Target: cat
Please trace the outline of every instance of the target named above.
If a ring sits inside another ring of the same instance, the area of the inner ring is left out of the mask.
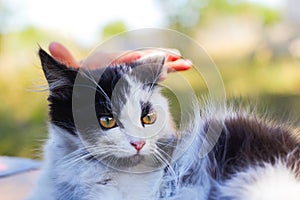
[[[39,55],[44,73],[48,82],[50,94],[48,98],[50,111],[49,138],[44,148],[45,161],[38,183],[29,200],[179,200],[230,200],[287,199],[291,200],[300,199],[300,150],[299,131],[283,124],[277,124],[259,117],[255,114],[236,109],[223,103],[205,103],[200,110],[195,109],[191,115],[191,119],[184,130],[178,131],[170,113],[167,98],[162,95],[158,82],[164,63],[164,55],[155,54],[131,63],[109,66],[104,69],[85,70],[72,68],[57,61],[40,48]],[[201,155],[204,147],[213,147],[207,154]],[[217,138],[215,145],[212,138]]]

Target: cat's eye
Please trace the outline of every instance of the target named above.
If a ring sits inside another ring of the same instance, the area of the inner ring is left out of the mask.
[[[145,124],[153,124],[156,120],[157,116],[155,112],[151,112],[149,113],[143,117],[142,118],[142,123]]]
[[[100,117],[99,122],[102,127],[106,129],[114,128],[116,125],[116,120],[112,117],[106,116],[102,116],[104,117]]]

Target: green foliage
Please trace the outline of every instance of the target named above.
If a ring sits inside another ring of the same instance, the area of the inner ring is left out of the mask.
[[[102,38],[105,39],[106,39],[115,35],[126,31],[127,29],[127,28],[124,22],[122,21],[116,21],[111,23],[110,23],[105,26],[102,30]]]
[[[46,98],[45,94],[34,92],[30,90],[23,77],[18,75],[13,75],[11,81],[11,82],[0,79],[1,91],[0,97],[1,101],[0,108],[0,155],[17,156],[36,158],[39,158],[39,150],[43,144],[42,140],[46,138],[46,127],[47,111]]]
[[[263,8],[260,10],[260,14],[263,19],[265,25],[272,25],[280,21],[282,17],[278,12],[279,11],[277,11],[270,9],[263,9]]]
[[[32,115],[32,119],[26,120],[19,120],[14,117],[6,112],[0,112],[0,135],[1,139],[0,144],[1,144],[0,151],[0,155],[16,156],[36,158],[40,158],[41,147],[46,136],[47,131],[46,130],[46,122],[44,121],[45,117],[43,116],[46,110],[42,109],[33,111]]]
[[[206,1],[192,0],[184,0],[176,1],[176,4],[174,1],[170,0],[157,0],[157,4],[161,7],[161,10],[164,15],[169,27],[176,30],[186,34],[191,35],[193,31],[193,28],[198,22],[200,15],[199,9],[203,7],[206,3]]]
[[[259,5],[247,2],[243,0],[201,0],[203,1],[195,0],[180,0],[175,3],[171,0],[166,0],[162,1],[158,0],[157,2],[165,16],[168,24],[170,28],[180,31],[189,35],[193,35],[196,28],[200,28],[197,25],[210,22],[212,18],[231,15],[231,16],[238,15],[254,15],[260,17],[265,25],[269,25],[273,24],[277,22],[281,19],[280,13],[278,11]]]
[[[279,11],[260,5],[247,2],[243,0],[235,0],[237,1],[229,0],[210,0],[206,6],[200,10],[198,11],[200,12],[202,17],[200,22],[203,23],[208,22],[212,18],[219,17],[223,15],[226,16],[230,15],[233,16],[237,16],[250,15],[260,17],[264,24],[267,25],[271,25],[281,20],[281,15]]]
[[[17,33],[2,34],[3,39],[2,50],[0,57],[0,142],[0,155],[18,156],[36,158],[40,158],[40,150],[47,135],[47,92],[42,92],[46,83],[43,77],[37,54],[38,46],[37,42],[41,42],[41,46],[45,46],[44,42],[48,45],[50,41],[55,40],[50,34],[33,27],[29,27]],[[63,41],[62,39],[57,41]]]

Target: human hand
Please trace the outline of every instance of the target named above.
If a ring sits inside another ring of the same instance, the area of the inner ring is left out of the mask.
[[[73,56],[68,49],[61,44],[56,42],[52,42],[49,46],[49,50],[51,54],[55,59],[64,64],[71,67],[78,68],[85,68],[90,69],[104,67],[108,64],[128,63],[133,62],[146,55],[155,52],[155,50],[151,50],[133,51],[124,52],[106,53],[102,51],[96,51],[86,59],[82,61],[78,62]],[[174,50],[170,50],[166,51],[166,61],[164,67],[167,68],[166,72],[182,71],[190,69],[192,66],[192,62],[182,59],[179,52]],[[166,77],[166,73],[160,78],[163,79]]]

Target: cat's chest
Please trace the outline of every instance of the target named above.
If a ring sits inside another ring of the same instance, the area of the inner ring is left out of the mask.
[[[114,199],[131,200],[133,199],[138,200],[145,200],[154,199],[158,197],[158,193],[162,175],[162,172],[150,172],[152,173],[142,174],[131,174],[127,173],[117,174],[112,174],[109,181],[106,185],[106,191],[111,191],[106,194],[113,194],[116,196],[113,198],[106,198],[109,199]],[[114,191],[113,193],[111,192]]]

